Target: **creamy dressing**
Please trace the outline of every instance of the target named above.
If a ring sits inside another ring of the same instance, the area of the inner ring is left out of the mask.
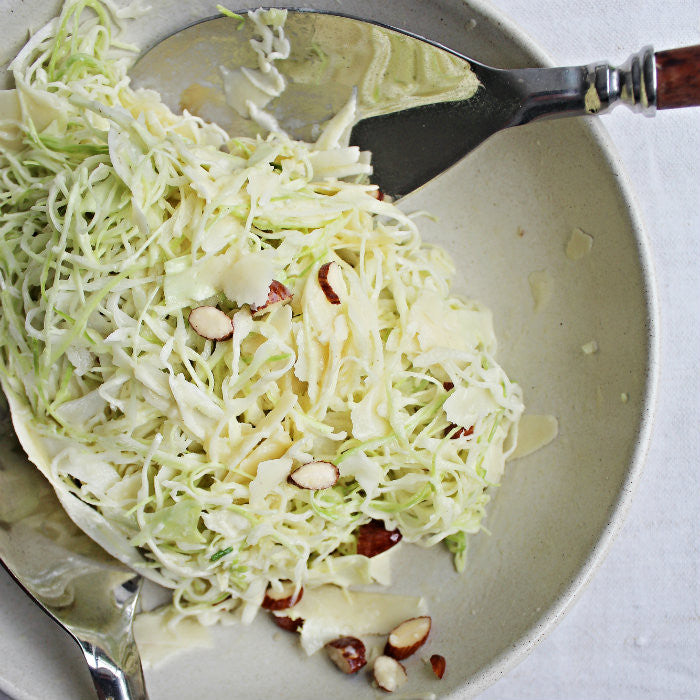
[[[273,114],[272,102],[284,92],[290,79],[296,84],[314,87],[324,83],[332,93],[335,85],[352,89],[353,121],[367,117],[432,103],[470,99],[481,85],[466,61],[431,45],[369,23],[344,24],[331,17],[327,23],[321,15],[314,18],[318,30],[313,33],[310,55],[303,62],[298,56],[281,70],[274,62],[290,58],[290,44],[284,35],[282,14],[275,18],[275,27],[268,26],[271,11],[257,10],[246,15],[254,24],[256,37],[249,41],[257,56],[258,68],[219,66],[226,103],[242,117],[254,120],[263,130],[280,131],[284,129]],[[295,112],[294,105],[298,103],[297,113],[304,115],[307,111],[300,95],[285,97],[285,122],[295,123],[288,115]],[[191,85],[182,96],[181,103],[203,105],[197,99],[203,92]]]
[[[528,276],[529,285],[534,304],[534,313],[542,311],[549,303],[553,295],[554,282],[550,272],[546,269],[534,271]]]
[[[198,648],[213,649],[213,641],[209,629],[194,619],[173,620],[172,615],[166,608],[157,611],[140,613],[136,615],[133,625],[134,636],[137,643],[143,668],[147,670],[157,667],[178,655]]]
[[[230,70],[223,65],[219,67],[227,104],[238,112],[243,117],[252,119],[265,130],[277,132],[281,131],[276,119],[272,115],[265,111],[265,107],[285,90],[286,80],[274,63],[289,57],[290,51],[290,44],[284,33],[283,27],[286,16],[286,10],[265,10],[259,9],[248,13],[247,18],[254,23],[258,36],[250,40],[250,44],[257,57],[258,67],[253,69],[241,67]]]

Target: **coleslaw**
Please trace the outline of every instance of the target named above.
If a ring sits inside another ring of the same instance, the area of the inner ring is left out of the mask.
[[[324,127],[316,143],[296,142],[277,129],[266,138],[238,138],[188,113],[173,114],[153,91],[131,89],[127,72],[135,54],[127,43],[129,14],[104,0],[67,0],[59,17],[35,33],[11,65],[16,88],[1,95],[0,146],[0,376],[23,447],[56,489],[68,511],[113,554],[172,591],[176,611],[210,623],[234,613],[246,621],[253,619],[269,586],[354,585],[378,580],[371,559],[356,552],[357,527],[377,519],[406,540],[427,548],[444,541],[464,569],[468,535],[480,529],[491,486],[499,483],[523,408],[521,391],[498,364],[491,313],[476,302],[450,296],[448,280],[455,272],[446,251],[423,243],[414,218],[377,196],[367,155],[344,143],[355,115],[353,101]],[[193,308],[214,306],[233,320],[233,337],[218,342],[198,335],[187,320]],[[287,479],[296,468],[319,459],[336,465],[339,478],[329,489],[301,488]],[[262,46],[283,33],[283,12],[252,12]],[[319,281],[319,269],[333,263],[338,303],[331,303]],[[290,291],[291,301],[264,310],[273,281]]]

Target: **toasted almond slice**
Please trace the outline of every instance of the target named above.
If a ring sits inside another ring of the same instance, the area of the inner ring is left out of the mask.
[[[289,478],[290,482],[301,488],[312,490],[318,490],[330,488],[338,481],[339,475],[339,471],[336,465],[327,461],[313,461],[303,465],[290,474]]]
[[[365,645],[361,640],[355,637],[347,636],[333,640],[325,645],[328,655],[331,660],[343,673],[350,674],[355,673],[364,666],[366,665],[365,650]]]
[[[277,590],[270,586],[268,587],[261,605],[262,608],[273,611],[288,609],[300,601],[303,595],[303,587],[299,588],[298,592],[296,592],[296,586],[292,581],[282,583],[281,589]]]
[[[344,294],[345,290],[345,285],[340,267],[336,262],[329,262],[320,267],[318,273],[318,278],[319,284],[327,299],[332,304],[338,305],[342,302],[340,296]]]
[[[373,672],[374,678],[379,688],[387,692],[393,692],[406,682],[407,676],[404,666],[395,659],[389,656],[381,655],[374,661]]]
[[[383,522],[379,520],[374,520],[360,526],[357,532],[357,554],[363,555],[367,557],[373,557],[389,549],[397,544],[402,538],[401,533],[397,530],[390,531],[386,529]]]
[[[304,623],[304,618],[299,618],[293,619],[287,616],[277,615],[273,613],[271,616],[274,623],[280,628],[290,632],[300,632],[301,629]]]
[[[253,316],[258,317],[268,313],[274,309],[291,301],[293,295],[288,288],[277,280],[272,280],[269,289],[267,300],[263,305],[259,306],[251,305],[250,309]]]
[[[463,437],[467,437],[473,434],[474,430],[474,426],[473,425],[468,428],[458,426],[454,424],[450,424],[445,430],[445,435],[451,435],[451,439],[457,439]]]
[[[403,660],[411,655],[424,644],[428,637],[431,629],[431,619],[428,615],[409,619],[403,622],[393,629],[389,636],[384,650],[384,654],[399,660]]]
[[[385,201],[388,203],[394,202],[394,197],[388,195],[381,191],[382,190],[377,189],[370,193],[373,197],[379,201]]]
[[[226,314],[218,308],[211,306],[201,306],[193,309],[189,315],[189,322],[194,331],[200,336],[213,341],[221,341],[226,340],[232,337],[234,330],[233,320]]]
[[[438,679],[442,679],[444,675],[446,667],[446,661],[444,656],[437,654],[433,654],[430,658],[430,663],[433,671]]]

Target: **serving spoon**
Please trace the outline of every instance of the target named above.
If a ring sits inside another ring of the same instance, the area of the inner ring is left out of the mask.
[[[111,557],[78,528],[69,518],[49,484],[25,455],[14,434],[4,398],[0,396],[0,562],[23,589],[45,612],[68,632],[78,644],[88,665],[99,700],[148,700],[139,656],[132,632],[132,621],[142,582],[141,576]]]
[[[266,107],[290,136],[312,140],[320,123],[327,121],[357,91],[359,120],[350,133],[350,143],[372,152],[373,180],[383,193],[399,198],[421,186],[451,166],[498,131],[542,118],[602,114],[621,103],[649,116],[659,109],[700,105],[700,45],[655,53],[647,46],[617,68],[602,62],[584,66],[506,70],[493,68],[423,38],[395,28],[347,16],[310,10],[290,10],[284,28],[293,48],[290,57],[275,64],[287,81],[287,88]],[[250,46],[252,23],[222,16],[197,23],[166,38],[147,51],[130,71],[134,85],[157,89],[172,109],[189,111],[217,123],[234,135],[253,135],[262,129],[227,104],[222,76],[239,66],[256,67],[256,57]]]

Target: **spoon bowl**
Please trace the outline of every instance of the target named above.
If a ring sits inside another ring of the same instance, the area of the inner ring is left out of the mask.
[[[700,46],[657,53],[648,45],[617,68],[603,61],[584,66],[506,70],[493,68],[415,34],[379,23],[336,13],[290,9],[284,26],[291,45],[291,56],[274,64],[284,78],[285,88],[265,107],[280,127],[295,139],[314,140],[321,123],[329,121],[355,94],[357,101],[357,118],[348,142],[372,153],[373,181],[383,193],[400,198],[442,173],[498,131],[548,117],[578,116],[604,113],[620,103],[651,116],[657,108],[700,105]],[[233,98],[226,76],[242,67],[255,71],[257,61],[251,43],[253,24],[240,16],[203,20],[174,33],[150,48],[130,71],[134,85],[157,89],[172,109],[190,111],[225,128],[229,133],[252,136],[267,130],[241,107],[242,100]]]
[[[0,562],[30,597],[77,642],[89,667],[98,698],[117,700],[144,700],[147,696],[138,652],[132,632],[132,622],[142,582],[142,577],[111,557],[71,521],[49,484],[35,467],[28,462],[14,434],[4,400],[0,406],[0,440],[3,445],[3,455],[0,461]]]

